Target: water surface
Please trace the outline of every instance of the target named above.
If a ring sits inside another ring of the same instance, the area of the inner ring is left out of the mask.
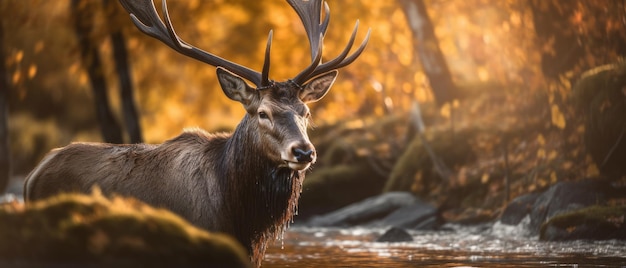
[[[626,267],[626,241],[609,240],[603,241],[542,242],[535,236],[530,236],[522,225],[516,227],[498,224],[467,227],[451,225],[440,231],[409,231],[414,238],[414,242],[388,243],[373,242],[386,230],[366,228],[321,228],[291,227],[284,235],[268,248],[263,267]]]

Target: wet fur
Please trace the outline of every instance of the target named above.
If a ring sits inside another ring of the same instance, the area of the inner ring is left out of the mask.
[[[267,243],[275,238],[283,229],[294,213],[304,177],[304,171],[297,172],[287,168],[278,168],[275,163],[264,157],[263,149],[252,145],[259,144],[257,135],[247,122],[250,116],[246,116],[233,134],[209,134],[200,130],[190,130],[160,145],[119,145],[92,143],[74,143],[49,153],[39,166],[28,175],[25,185],[25,197],[30,201],[44,198],[63,192],[90,192],[95,184],[106,194],[116,193],[135,197],[154,206],[167,208],[187,219],[195,225],[208,230],[228,233],[233,236],[247,248],[254,263],[260,265]]]

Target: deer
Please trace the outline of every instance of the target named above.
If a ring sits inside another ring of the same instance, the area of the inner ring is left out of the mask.
[[[63,147],[51,150],[28,175],[24,184],[24,195],[27,202],[43,199],[65,192],[90,193],[95,185],[103,194],[133,197],[153,206],[169,209],[194,225],[209,231],[226,233],[232,236],[246,248],[253,264],[260,266],[268,243],[275,240],[287,227],[295,214],[305,174],[316,161],[317,153],[307,134],[311,114],[308,105],[324,97],[335,81],[339,69],[354,62],[364,50],[370,37],[370,28],[359,46],[353,50],[359,24],[357,20],[347,45],[335,58],[322,63],[322,43],[330,20],[330,8],[324,0],[287,0],[299,17],[305,29],[311,53],[311,64],[291,79],[279,82],[269,79],[270,57],[272,29],[268,35],[262,72],[258,72],[195,47],[184,41],[177,35],[171,23],[166,0],[162,1],[163,20],[158,13],[153,0],[119,0],[135,25],[143,33],[160,41],[179,53],[215,67],[218,81],[226,97],[243,105],[246,113],[232,133],[208,133],[200,129],[191,129],[158,145],[148,144],[119,144],[75,142]]]

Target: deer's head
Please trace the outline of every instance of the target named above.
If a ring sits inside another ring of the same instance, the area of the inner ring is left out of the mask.
[[[320,0],[287,0],[299,16],[306,30],[311,51],[311,64],[293,78],[286,81],[278,82],[269,79],[270,59],[270,49],[272,41],[272,32],[269,33],[262,72],[258,72],[214,55],[190,45],[178,37],[171,24],[165,0],[162,1],[164,22],[159,16],[152,0],[120,0],[125,9],[129,12],[134,23],[143,32],[161,41],[180,53],[216,67],[218,80],[226,96],[243,104],[247,112],[250,124],[256,124],[261,145],[269,158],[279,165],[288,167],[294,170],[304,170],[316,161],[316,152],[307,135],[308,120],[310,115],[307,103],[318,101],[327,93],[336,78],[338,69],[352,63],[364,50],[370,35],[369,31],[360,46],[350,55],[350,51],[354,43],[358,27],[358,21],[344,50],[332,60],[322,63],[322,42],[328,26],[330,16],[328,4]],[[324,8],[324,19],[322,22],[322,4]],[[249,85],[245,80],[251,82],[254,86]]]

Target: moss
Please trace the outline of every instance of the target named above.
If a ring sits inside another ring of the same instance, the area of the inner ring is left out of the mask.
[[[384,188],[383,192],[398,191],[412,191],[412,186],[416,181],[416,177],[421,177],[420,183],[423,192],[428,192],[430,180],[438,179],[441,180],[445,178],[439,178],[433,168],[433,164],[431,159],[419,136],[416,136],[411,142],[407,148],[394,165],[388,180]],[[450,168],[466,163],[476,157],[470,146],[468,141],[474,137],[479,130],[462,130],[458,133],[445,132],[441,133],[431,133],[431,137],[427,139],[432,149],[439,158]],[[418,176],[418,172],[421,172],[421,176]]]
[[[91,195],[65,194],[24,206],[16,203],[0,207],[0,252],[0,260],[36,263],[78,263],[99,264],[123,263],[134,264],[182,264],[186,265],[213,264],[230,267],[246,267],[250,265],[246,252],[235,240],[226,235],[209,233],[195,227],[176,215],[164,209],[156,209],[135,200],[116,197],[108,199],[97,193]]]
[[[600,66],[587,71],[581,75],[580,80],[573,86],[571,98],[576,108],[583,112],[587,110],[593,100],[597,97],[605,98],[615,93],[612,91],[620,90],[622,86],[626,83],[626,61]]]
[[[623,160],[626,156],[626,140],[623,136],[626,129],[626,93],[624,89],[626,85],[626,62],[619,62],[614,64],[597,67],[585,73],[573,88],[572,100],[577,111],[585,121],[585,146],[602,173],[610,177],[620,177],[626,173],[626,168],[623,164]]]
[[[626,214],[626,206],[593,206],[561,214],[554,217],[542,224],[540,231],[540,239],[545,240],[563,240],[586,239],[626,239],[626,224],[625,220]]]

